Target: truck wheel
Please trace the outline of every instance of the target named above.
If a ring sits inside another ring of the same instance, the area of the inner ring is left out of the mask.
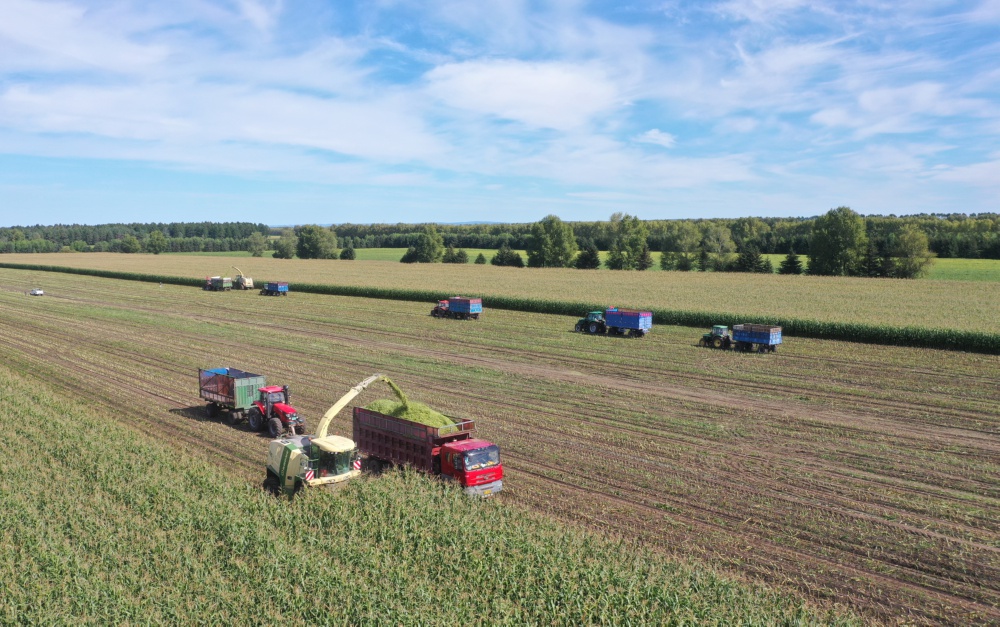
[[[227,417],[227,421],[229,425],[234,426],[242,422],[245,417],[243,411],[230,411]]]
[[[251,430],[255,432],[259,432],[263,429],[264,425],[263,417],[260,411],[257,407],[252,407],[249,412],[248,417],[248,423]]]
[[[214,403],[208,403],[206,407],[206,413],[209,418],[214,418],[218,415],[219,409],[217,405],[213,402]]]
[[[594,322],[591,322],[588,328],[589,333],[593,334],[597,334],[599,331],[599,327],[598,323]]]
[[[276,439],[280,437],[284,433],[284,428],[279,418],[271,418],[268,422],[268,432],[271,438]]]

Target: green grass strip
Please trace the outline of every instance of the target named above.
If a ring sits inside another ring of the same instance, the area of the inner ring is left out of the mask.
[[[784,335],[875,344],[959,350],[992,354],[1000,354],[1000,333],[992,333],[908,326],[875,325],[859,323],[822,321],[794,318],[775,317],[762,320],[760,316],[731,313],[686,311],[652,308],[654,323],[708,328],[716,324],[730,325],[752,322],[781,325]],[[442,297],[443,291],[299,283],[292,286],[294,292],[435,303]],[[581,317],[589,311],[605,309],[602,304],[483,295],[483,307],[516,311]],[[116,279],[200,287],[204,285],[204,279],[79,268],[26,264],[0,263],[0,268],[67,273]]]

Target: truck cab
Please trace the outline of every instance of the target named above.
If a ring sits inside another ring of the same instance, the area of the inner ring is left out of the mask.
[[[249,412],[248,419],[251,429],[259,432],[266,427],[271,438],[277,438],[287,431],[292,435],[305,433],[305,423],[294,407],[289,404],[290,394],[288,386],[285,386],[269,386],[258,388],[259,397],[254,403]]]
[[[579,320],[574,328],[578,332],[585,331],[592,334],[605,333],[606,329],[606,325],[605,316],[603,311],[593,311],[588,313],[585,317]]]
[[[268,451],[267,478],[270,488],[278,490],[286,496],[291,496],[295,491],[304,486],[318,486],[344,482],[361,474],[361,464],[359,451],[353,440],[336,435],[320,437],[296,435],[271,441]]]
[[[501,464],[499,447],[491,442],[479,439],[467,439],[447,443],[442,446],[440,452],[441,475],[457,480],[469,496],[490,496],[502,491],[503,468]]]

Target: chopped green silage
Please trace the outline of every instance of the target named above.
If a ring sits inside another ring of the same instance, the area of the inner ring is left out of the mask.
[[[366,408],[370,410],[434,427],[441,427],[453,425],[453,421],[444,415],[421,403],[411,402],[403,403],[390,399],[380,399],[369,404]]]
[[[399,386],[386,377],[382,380],[391,388],[399,400],[385,399],[380,399],[369,404],[366,409],[395,417],[401,418],[433,427],[443,427],[455,424],[451,419],[422,403],[410,402]]]

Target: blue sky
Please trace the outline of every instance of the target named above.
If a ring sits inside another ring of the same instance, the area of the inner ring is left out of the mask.
[[[638,2],[415,0],[170,0],[0,0],[0,225],[175,221],[249,221],[276,224],[391,222],[535,221],[552,212],[566,220],[604,220],[618,210],[645,218],[812,216],[844,204],[863,214],[1000,211],[1000,0],[908,1],[727,0]]]

